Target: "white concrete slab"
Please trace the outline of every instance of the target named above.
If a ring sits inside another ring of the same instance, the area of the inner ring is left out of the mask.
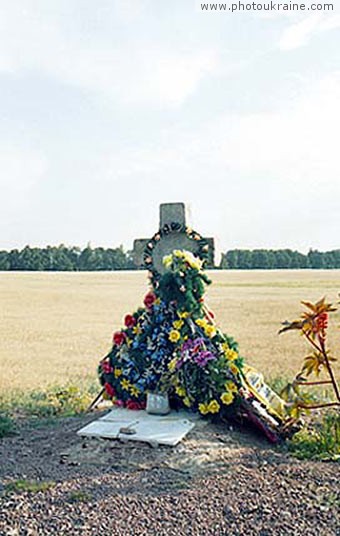
[[[157,421],[158,420],[162,421],[164,420],[168,422],[182,420],[187,420],[191,422],[194,422],[201,418],[199,414],[190,412],[182,409],[178,411],[172,410],[169,414],[165,415],[153,415],[148,413],[144,410],[131,410],[124,408],[114,408],[98,420],[103,421],[119,421],[128,422],[138,420],[145,420],[151,422]]]
[[[151,415],[144,411],[139,411],[129,410],[122,408],[118,408],[113,410],[103,417],[91,423],[78,431],[78,435],[90,437],[98,437],[114,439],[121,439],[146,442],[152,444],[160,444],[174,446],[180,442],[195,425],[192,421],[197,420],[198,416],[190,414],[186,412],[172,412],[165,416]]]

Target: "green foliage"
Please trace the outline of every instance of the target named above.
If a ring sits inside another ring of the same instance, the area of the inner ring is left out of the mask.
[[[8,415],[0,413],[0,438],[2,438],[13,433],[14,428],[14,424],[12,420]]]
[[[5,271],[10,270],[10,266],[9,255],[6,251],[0,251],[0,271]]]
[[[5,486],[5,491],[8,493],[21,493],[25,492],[30,493],[34,493],[43,492],[54,487],[57,484],[53,481],[40,481],[20,479],[7,483]]]
[[[200,315],[202,306],[199,300],[203,297],[205,290],[205,286],[211,283],[211,282],[204,273],[199,270],[192,270],[186,273],[185,282],[185,287],[183,277],[184,272],[179,272],[178,270],[173,272],[171,271],[166,272],[161,278],[159,282],[159,292],[163,299],[168,303],[175,300],[180,311],[196,312]]]
[[[317,269],[336,269],[340,268],[340,249],[326,252],[320,252],[316,250],[310,250],[307,255],[289,249],[275,250],[260,249],[250,250],[244,250],[234,249],[222,254],[220,268],[225,269],[304,269],[308,268]]]
[[[68,247],[62,244],[58,246],[47,246],[43,248],[34,248],[27,246],[21,250],[14,249],[10,251],[0,250],[0,271],[18,270],[27,271],[98,271],[131,270],[136,268],[131,257],[131,252],[125,252],[122,245],[116,248],[104,248],[100,247],[92,248],[89,244],[82,250],[76,246]],[[289,249],[275,250],[260,249],[250,250],[234,249],[222,254],[220,268],[225,269],[304,269],[308,268],[317,269],[340,269],[340,249],[324,252],[311,249],[307,255]],[[207,267],[212,267],[209,261]]]
[[[323,416],[322,420],[312,425],[306,426],[294,435],[292,440],[289,443],[289,449],[294,455],[300,459],[340,460],[340,412],[331,412]]]
[[[82,250],[77,247],[68,247],[62,244],[58,246],[48,246],[44,248],[34,248],[27,246],[20,251],[16,249],[9,251],[0,251],[0,270],[6,271],[10,270],[27,271],[100,271],[123,270],[135,268],[129,253],[124,251],[123,247],[105,249],[100,247],[93,248],[89,245]]]

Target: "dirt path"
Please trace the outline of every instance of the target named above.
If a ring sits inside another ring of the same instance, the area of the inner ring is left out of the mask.
[[[0,440],[0,536],[43,535],[79,535],[84,536],[173,535],[212,536],[225,535],[340,536],[340,463],[301,462],[291,457],[281,449],[272,447],[253,435],[231,430],[224,426],[201,423],[176,448],[162,447],[154,448],[144,444],[102,440],[83,440],[74,433],[94,416],[78,418],[60,419],[56,424],[37,427],[22,426],[18,435]],[[8,484],[18,479],[49,481],[44,491],[9,491]]]

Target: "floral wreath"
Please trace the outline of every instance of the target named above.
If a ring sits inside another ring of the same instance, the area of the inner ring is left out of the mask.
[[[177,222],[171,222],[170,224],[166,224],[156,232],[150,240],[149,239],[144,249],[142,258],[144,263],[141,265],[149,271],[150,279],[151,283],[154,288],[158,288],[158,282],[161,276],[161,274],[154,265],[153,253],[155,246],[161,239],[161,238],[170,234],[177,233],[185,234],[188,238],[197,244],[197,248],[194,255],[198,257],[205,263],[209,257],[209,245],[207,240],[201,236],[202,235],[191,228],[183,225]]]

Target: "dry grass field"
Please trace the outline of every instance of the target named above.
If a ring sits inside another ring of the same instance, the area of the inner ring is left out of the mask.
[[[66,273],[21,273],[1,272],[0,277],[1,309],[0,314],[0,395],[14,389],[28,390],[96,376],[96,367],[99,360],[110,348],[112,332],[120,327],[124,314],[132,311],[142,303],[142,298],[148,287],[145,272]],[[263,372],[268,379],[278,376],[290,377],[297,371],[306,350],[301,338],[295,333],[277,335],[282,320],[295,318],[300,314],[300,299],[315,300],[325,295],[333,303],[337,302],[340,289],[340,270],[328,271],[220,271],[209,272],[213,282],[207,293],[208,306],[215,311],[217,324],[239,342],[241,352],[248,362]],[[334,350],[340,356],[340,316],[337,312],[331,325],[333,335],[330,341]]]

